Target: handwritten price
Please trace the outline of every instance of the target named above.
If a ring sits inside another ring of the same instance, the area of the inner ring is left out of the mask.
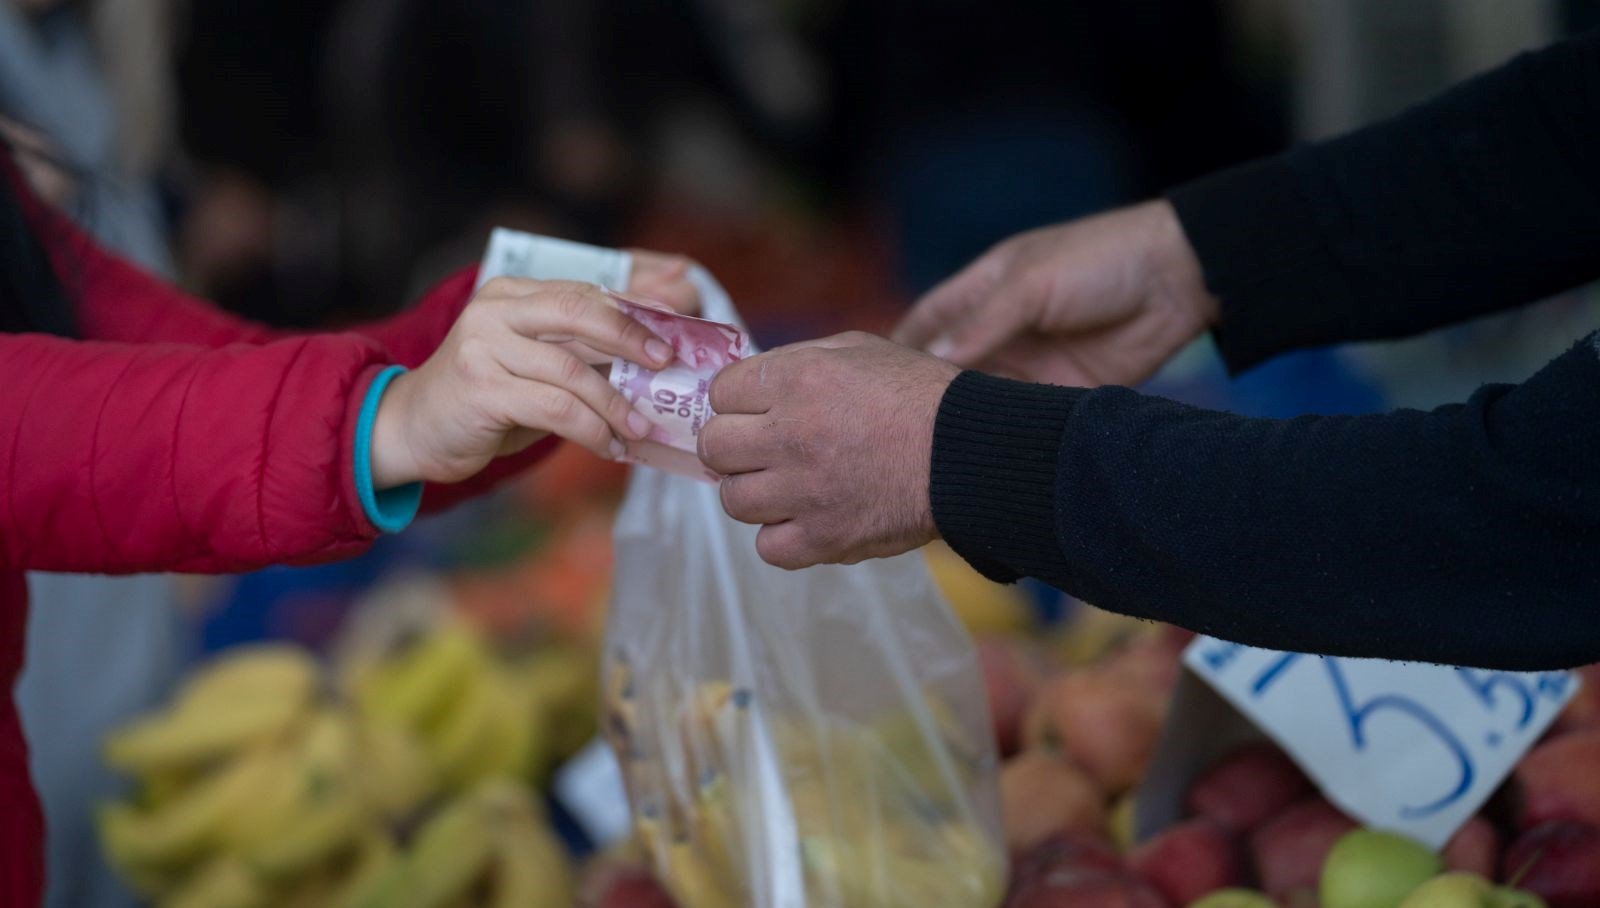
[[[1566,672],[1515,673],[1273,652],[1201,637],[1185,656],[1189,666],[1294,755],[1331,798],[1370,824],[1396,828],[1438,845],[1477,808],[1576,690],[1575,678]]]

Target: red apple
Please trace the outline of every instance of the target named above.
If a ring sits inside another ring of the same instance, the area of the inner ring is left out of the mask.
[[[1244,745],[1230,753],[1197,778],[1190,787],[1185,802],[1186,809],[1193,814],[1210,818],[1235,830],[1248,831],[1312,792],[1312,786],[1296,764],[1277,746],[1266,740]]]
[[[1076,832],[1053,835],[1035,847],[1024,852],[1014,852],[1010,882],[1013,890],[1035,882],[1057,870],[1086,870],[1119,871],[1125,869],[1122,859],[1109,842],[1098,833]]]
[[[1517,826],[1524,830],[1549,821],[1563,820],[1600,825],[1600,729],[1585,729],[1551,739],[1533,749],[1516,768],[1514,776],[1517,792]]]
[[[1473,816],[1455,833],[1442,849],[1441,856],[1446,871],[1460,871],[1473,873],[1492,879],[1499,861],[1500,847],[1499,833],[1490,822],[1481,816]]]
[[[1181,660],[1182,648],[1176,647],[1164,636],[1153,634],[1138,635],[1105,659],[1099,669],[1114,677],[1127,681],[1159,706],[1168,700],[1182,670]]]
[[[1245,884],[1244,861],[1240,842],[1232,832],[1211,820],[1200,818],[1177,824],[1134,849],[1128,857],[1129,868],[1141,875],[1175,905],[1186,905],[1215,890]]]
[[[617,875],[593,903],[593,908],[676,908],[676,904],[663,888],[648,874],[641,872],[630,872]]]
[[[1104,794],[1085,772],[1057,755],[1041,750],[1032,750],[1019,755],[1003,765],[1000,777],[1003,824],[1008,844],[1012,849],[1025,850],[1041,842],[1053,833],[1071,831],[1091,831],[1103,829],[1106,819]]]
[[[1541,825],[1523,834],[1508,848],[1502,863],[1502,875],[1518,888],[1536,893],[1544,899],[1550,908],[1593,908],[1600,905],[1600,827],[1565,821],[1553,821]]]
[[[1029,741],[1064,754],[1084,768],[1112,795],[1129,789],[1141,778],[1160,732],[1163,706],[1125,679],[1106,672],[1092,670],[1061,675],[1043,688],[1031,711],[1028,730]]]
[[[1313,797],[1294,804],[1259,826],[1251,833],[1250,844],[1254,867],[1262,888],[1272,897],[1281,899],[1297,888],[1316,886],[1325,860],[1334,843],[1358,825],[1322,797]]]
[[[1042,682],[1042,671],[1037,657],[1020,643],[998,639],[979,640],[977,647],[980,668],[982,672],[998,748],[1002,757],[1013,755],[1020,747],[1023,727],[1028,707]]]
[[[1006,908],[1169,908],[1168,904],[1154,888],[1126,871],[1105,870],[1093,868],[1075,868],[1058,870],[1015,887],[1005,902]]]

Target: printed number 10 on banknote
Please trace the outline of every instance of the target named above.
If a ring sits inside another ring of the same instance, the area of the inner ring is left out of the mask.
[[[623,460],[714,483],[721,478],[701,464],[697,453],[698,435],[713,414],[708,397],[711,379],[724,367],[751,354],[747,335],[732,325],[687,316],[612,294],[621,310],[671,344],[675,360],[661,370],[650,370],[620,358],[613,361],[609,382],[653,425],[645,440],[627,443]]]

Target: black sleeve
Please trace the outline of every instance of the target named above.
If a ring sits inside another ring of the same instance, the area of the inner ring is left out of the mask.
[[[1537,299],[1600,277],[1600,36],[1600,31],[1517,59],[1387,121],[1345,136],[1211,176],[1175,189],[1168,195],[1202,264],[1208,286],[1222,301],[1216,341],[1231,371],[1238,372],[1283,351],[1350,340],[1399,337]]]
[[[1518,386],[1485,386],[1465,404],[1371,416],[1266,420],[1202,410],[1120,388],[1073,389],[1016,383],[968,371],[956,379],[942,400],[934,436],[931,495],[936,523],[953,548],[994,580],[1037,577],[1097,606],[1271,649],[1528,670],[1570,666],[1600,661],[1600,336],[1595,334]]]

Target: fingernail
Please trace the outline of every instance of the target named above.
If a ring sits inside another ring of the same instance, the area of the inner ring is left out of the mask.
[[[941,336],[936,338],[927,345],[926,350],[930,355],[943,359],[948,357],[955,346],[951,338],[947,336]]]
[[[612,439],[609,443],[608,448],[608,453],[613,460],[620,459],[625,451],[624,445],[616,439]]]
[[[649,432],[651,425],[649,421],[643,414],[634,411],[629,413],[627,420],[627,424],[634,434],[642,438]]]
[[[645,351],[653,361],[664,363],[670,360],[673,351],[670,345],[659,339],[651,339],[645,343]]]

